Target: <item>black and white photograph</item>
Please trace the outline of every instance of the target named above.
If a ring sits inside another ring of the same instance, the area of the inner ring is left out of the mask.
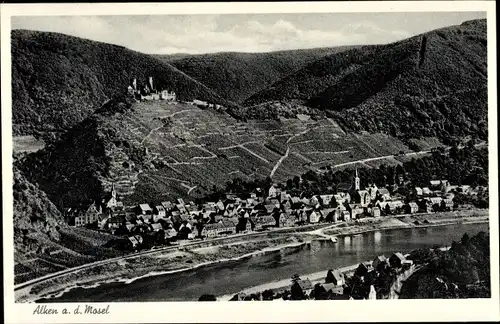
[[[17,9],[2,26],[2,130],[4,225],[4,254],[12,252],[4,268],[12,282],[5,286],[15,306],[22,306],[39,321],[52,314],[66,314],[59,305],[69,305],[70,313],[106,317],[116,304],[160,302],[172,303],[212,301],[220,312],[231,312],[231,305],[265,305],[268,300],[305,310],[316,301],[326,309],[353,303],[353,312],[363,312],[358,300],[395,300],[392,307],[405,300],[433,300],[433,304],[454,300],[498,301],[498,208],[496,114],[496,97],[490,82],[497,77],[490,46],[496,47],[494,4],[478,1],[468,9],[448,3],[448,10],[355,10],[365,5],[354,1],[337,10],[314,10],[286,11],[285,3],[274,3],[278,11],[263,12],[241,11],[213,12],[117,11],[120,7],[90,11],[91,4],[64,14],[36,14]]]

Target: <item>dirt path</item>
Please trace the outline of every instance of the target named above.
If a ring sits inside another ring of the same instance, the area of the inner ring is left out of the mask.
[[[160,126],[150,130],[150,132],[144,137],[140,143],[141,144],[143,144],[146,140],[147,138],[148,140],[149,136],[151,136],[152,133],[164,127],[164,125]]]
[[[284,160],[288,157],[290,149],[290,146],[287,146],[287,148],[286,152],[277,162],[273,168],[271,172],[269,177],[272,178],[277,170]]]
[[[298,137],[307,133],[319,127],[318,125],[315,126],[293,135],[288,138],[286,142],[287,146],[287,149],[285,153],[277,162],[273,168],[271,172],[269,177],[272,178],[284,160],[289,156],[290,150],[290,145],[296,143],[290,143],[294,138]]]

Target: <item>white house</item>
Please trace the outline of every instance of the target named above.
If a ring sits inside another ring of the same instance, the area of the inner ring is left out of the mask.
[[[268,193],[268,197],[274,198],[275,196],[276,198],[277,192],[276,188],[275,186],[271,186],[269,189]]]
[[[320,219],[320,215],[313,210],[309,210],[308,212],[307,210],[307,214],[308,222],[311,223],[318,223]]]

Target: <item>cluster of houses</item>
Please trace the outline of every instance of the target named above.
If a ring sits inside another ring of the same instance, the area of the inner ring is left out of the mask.
[[[127,88],[127,94],[132,97],[138,100],[164,100],[170,102],[176,102],[176,95],[175,91],[163,90],[160,92],[155,89],[153,82],[153,78],[149,76],[148,81],[138,85],[136,78],[132,79],[130,83]]]
[[[168,242],[177,239],[213,238],[240,233],[248,233],[276,227],[290,227],[323,222],[347,222],[360,218],[402,214],[428,213],[433,211],[452,210],[454,206],[453,202],[454,192],[462,192],[472,194],[472,189],[468,186],[453,187],[445,180],[431,181],[430,186],[425,188],[415,187],[407,197],[372,184],[362,190],[360,186],[360,179],[356,170],[353,183],[339,183],[334,194],[315,195],[309,198],[292,196],[276,184],[264,189],[258,189],[245,198],[230,194],[219,200],[198,205],[191,201],[186,202],[181,198],[174,202],[166,201],[156,204],[143,203],[135,206],[124,206],[117,198],[117,194],[113,184],[110,194],[98,203],[94,202],[84,208],[74,208],[66,210],[66,216],[70,224],[76,226],[96,225],[100,229],[115,234],[126,235],[136,238],[132,246],[140,246],[140,240],[137,236],[147,233],[162,232]]]
[[[310,279],[302,279],[297,275],[293,276],[291,286],[274,289],[270,289],[260,293],[253,294],[237,293],[230,301],[261,300],[273,300],[277,299],[292,300],[301,300],[308,299],[321,300],[376,299],[382,296],[376,292],[380,289],[377,287],[377,278],[383,272],[389,271],[395,274],[394,281],[397,276],[413,269],[415,266],[412,260],[407,259],[402,253],[397,252],[388,258],[383,255],[378,256],[372,261],[361,262],[354,270],[345,271],[338,269],[328,270],[324,283],[322,282],[314,284]],[[352,287],[355,286],[364,286],[368,289],[362,289],[362,295],[354,294]]]

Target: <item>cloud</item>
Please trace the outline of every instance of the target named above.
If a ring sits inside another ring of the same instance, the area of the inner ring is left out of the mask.
[[[58,17],[12,17],[12,28],[20,28],[62,33],[84,38],[107,42],[111,42],[116,44],[119,40],[113,31],[110,24],[105,19],[95,16],[62,16]]]
[[[264,52],[278,50],[380,43],[389,42],[410,36],[408,32],[403,30],[386,30],[369,21],[355,22],[335,28],[326,21],[323,28],[311,28],[297,19],[293,22],[288,19],[279,18],[273,19],[260,19],[256,17],[249,19],[242,15],[234,16],[226,28],[219,26],[219,15],[173,15],[171,16],[78,16],[56,17],[15,17],[12,21],[12,27],[48,31],[59,32],[84,38],[125,46],[133,50],[155,54],[188,53],[204,53],[228,51],[253,52]]]
[[[371,22],[367,21],[361,21],[363,22],[352,23],[347,25],[342,28],[342,32],[346,34],[359,36],[363,35],[367,38],[374,38],[382,40],[383,43],[403,39],[411,36],[410,32],[403,30],[392,30],[384,29],[378,26]]]

